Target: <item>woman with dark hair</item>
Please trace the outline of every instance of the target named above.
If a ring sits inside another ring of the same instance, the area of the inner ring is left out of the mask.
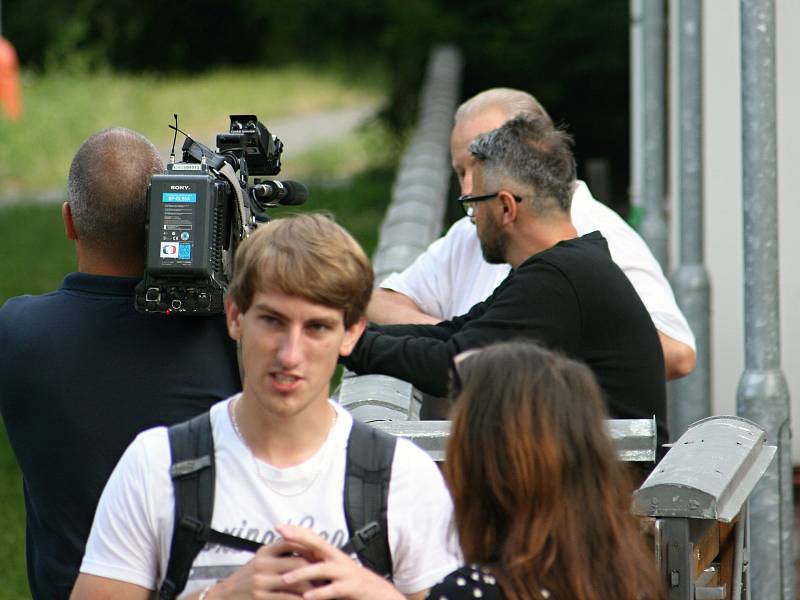
[[[493,345],[457,358],[454,373],[455,403],[444,471],[454,502],[454,524],[466,565],[430,590],[429,598],[454,600],[465,598],[588,600],[630,600],[663,598],[653,556],[646,548],[635,519],[629,512],[632,484],[617,456],[605,428],[606,410],[598,385],[588,367],[530,343],[514,342]]]
[[[588,367],[528,342],[507,342],[456,356],[452,395],[455,400],[444,471],[454,502],[454,527],[466,564],[429,590],[428,600],[661,600],[665,597],[652,554],[646,547],[635,518],[629,512],[632,482],[616,455],[605,425],[607,414],[598,384]],[[325,579],[329,584],[304,594],[304,598],[404,599],[398,591],[311,532],[299,527],[278,527],[286,539],[311,553],[306,555],[314,564],[283,576],[287,583]]]

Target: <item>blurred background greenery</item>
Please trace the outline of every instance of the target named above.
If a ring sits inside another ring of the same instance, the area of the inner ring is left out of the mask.
[[[232,78],[225,90],[215,90],[220,109],[204,117],[224,120],[226,99],[263,94],[264,100],[288,112],[299,99],[282,83],[263,89],[247,79],[251,69],[323,67],[360,81],[377,73],[383,76],[381,118],[397,133],[412,123],[429,50],[435,43],[456,43],[465,57],[463,97],[494,85],[517,87],[534,93],[557,121],[565,124],[577,139],[576,154],[580,166],[594,156],[610,160],[613,195],[605,201],[624,206],[628,176],[628,52],[629,2],[625,0],[525,0],[490,2],[477,0],[297,0],[293,2],[271,2],[195,0],[191,3],[132,0],[27,0],[3,5],[3,35],[13,43],[27,72],[64,75],[52,83],[51,107],[62,101],[69,102],[81,93],[90,94],[97,88],[87,85],[71,92],[68,81],[81,74],[123,73],[153,79],[138,100],[169,116],[179,108],[188,114],[193,106],[162,105],[159,88],[170,88],[180,95],[184,81],[222,67],[242,69],[242,79]],[[55,113],[41,122],[50,135],[28,140],[45,158],[50,154],[48,136],[61,137],[61,129],[74,134],[71,119],[66,122]],[[145,119],[140,128],[162,126],[163,116],[153,121]],[[94,103],[94,110],[101,116],[107,108]],[[267,124],[273,116],[265,110],[263,116]],[[303,96],[313,101],[313,90]]]
[[[305,149],[284,162],[283,176],[307,182],[311,199],[302,210],[330,210],[372,253],[398,158],[413,121],[429,51],[437,43],[455,43],[465,60],[462,98],[492,86],[514,86],[534,93],[553,116],[575,135],[580,176],[587,158],[602,157],[611,166],[611,195],[604,200],[625,212],[628,171],[628,0],[522,0],[490,3],[480,0],[301,0],[286,3],[231,0],[223,4],[206,0],[166,3],[137,0],[30,0],[2,4],[2,35],[15,46],[22,69],[23,118],[15,123],[0,118],[0,304],[13,295],[51,291],[76,266],[72,244],[64,237],[57,200],[64,197],[68,166],[78,145],[92,133],[110,126],[127,126],[144,134],[163,150],[170,147],[172,113],[179,113],[181,128],[211,146],[216,133],[227,130],[229,113],[256,113],[267,126],[307,115],[356,107],[377,107],[376,116],[341,138]],[[0,570],[0,600],[29,599],[25,572],[23,488],[16,463],[0,426]],[[289,154],[293,140],[283,139]]]
[[[213,146],[215,133],[228,130],[228,114],[255,112],[269,128],[273,122],[311,113],[364,105],[378,105],[383,99],[383,83],[375,70],[358,79],[346,77],[334,69],[291,66],[278,68],[219,68],[194,74],[135,74],[102,70],[98,72],[25,71],[23,77],[24,114],[20,121],[0,120],[0,190],[7,195],[65,186],[69,164],[79,144],[93,133],[112,125],[124,126],[141,133],[162,149],[170,149],[173,133],[168,127],[174,113],[179,114],[179,127],[207,145]],[[353,148],[352,139],[346,139],[351,151],[363,159],[364,153],[360,147]],[[291,151],[291,140],[284,140],[287,150]],[[179,135],[177,151],[183,141]]]

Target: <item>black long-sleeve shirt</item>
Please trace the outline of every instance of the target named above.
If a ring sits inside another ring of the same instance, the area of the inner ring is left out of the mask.
[[[592,369],[605,393],[611,416],[617,418],[657,418],[660,441],[666,441],[666,397],[663,355],[657,333],[650,316],[627,277],[611,259],[606,241],[598,231],[581,237],[564,241],[527,259],[501,283],[487,300],[476,305],[465,315],[433,325],[382,325],[370,324],[351,355],[342,362],[356,373],[381,373],[408,381],[424,392],[439,396],[447,395],[448,369],[454,355],[466,350],[513,339],[530,339],[584,362]]]

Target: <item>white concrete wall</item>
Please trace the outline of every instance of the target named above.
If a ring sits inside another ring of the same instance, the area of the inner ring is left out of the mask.
[[[715,414],[735,414],[737,386],[744,368],[742,182],[739,2],[732,0],[704,1],[704,179],[706,260],[711,280],[712,332],[712,409]],[[800,230],[800,199],[795,185],[800,169],[800,2],[796,0],[776,0],[776,44],[778,163],[781,347],[782,369],[788,383],[791,400],[791,426],[795,433],[792,445],[793,462],[800,465]],[[677,157],[673,143],[671,153],[670,200],[673,212],[672,226],[673,258],[677,247]],[[676,80],[675,27],[671,27],[671,100],[670,139],[676,140]],[[673,5],[671,21],[675,24],[675,9]]]

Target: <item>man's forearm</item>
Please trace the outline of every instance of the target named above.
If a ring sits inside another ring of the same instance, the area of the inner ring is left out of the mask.
[[[445,396],[447,392],[448,370],[451,355],[447,342],[432,336],[394,335],[380,332],[378,328],[367,328],[351,354],[340,359],[340,363],[357,374],[379,374],[388,375],[408,382],[421,391],[439,397]],[[433,326],[409,325],[408,328],[436,328]],[[389,325],[387,329],[405,328],[401,325]]]
[[[376,288],[373,292],[367,311],[368,319],[381,324],[436,324],[442,320],[425,313],[408,297],[398,292],[383,288]],[[691,347],[659,331],[658,332],[664,356],[666,379],[671,380],[683,377],[691,373],[695,367],[696,355]]]
[[[404,324],[408,323],[423,324],[437,324],[441,319],[425,313],[416,305],[412,299],[401,293],[384,288],[376,288],[373,292],[367,310],[367,318],[371,321],[382,324]]]

